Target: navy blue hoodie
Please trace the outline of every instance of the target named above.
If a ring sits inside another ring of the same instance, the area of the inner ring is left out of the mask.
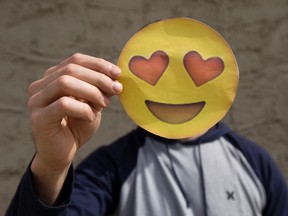
[[[286,184],[277,167],[267,152],[257,145],[233,132],[224,123],[219,123],[202,136],[195,140],[186,142],[161,138],[138,128],[108,146],[101,147],[95,151],[78,166],[75,171],[71,167],[58,202],[53,206],[47,206],[38,199],[34,191],[30,166],[24,175],[6,214],[8,216],[77,216],[81,215],[90,216],[118,215],[129,216],[174,216],[178,215],[197,216],[261,216],[288,216],[288,194]]]

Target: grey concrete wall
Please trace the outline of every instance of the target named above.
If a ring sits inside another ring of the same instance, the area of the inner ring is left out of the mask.
[[[76,52],[80,52],[100,57],[115,62],[124,44],[135,31],[145,24],[155,20],[179,16],[187,16],[205,22],[220,32],[228,41],[235,53],[238,60],[240,71],[240,85],[236,100],[230,112],[225,119],[233,129],[258,143],[268,150],[288,180],[288,151],[287,147],[288,115],[287,110],[288,96],[288,4],[287,0],[152,0],[51,0],[47,1],[29,0],[0,0],[0,215],[2,215],[15,191],[18,183],[33,155],[34,148],[30,133],[29,116],[26,110],[27,88],[30,82],[41,77],[44,70]],[[111,107],[105,111],[101,128],[90,143],[81,149],[77,156],[76,163],[98,146],[107,143],[135,127],[125,114],[119,103],[117,98],[114,98]]]

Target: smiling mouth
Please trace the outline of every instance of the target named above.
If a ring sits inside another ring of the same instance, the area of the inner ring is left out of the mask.
[[[148,108],[152,114],[160,120],[167,123],[172,124],[180,124],[189,121],[199,114],[205,105],[205,102],[199,102],[187,104],[168,104],[150,101],[146,99],[145,103]]]

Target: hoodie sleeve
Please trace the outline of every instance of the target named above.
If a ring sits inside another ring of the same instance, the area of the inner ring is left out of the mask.
[[[116,207],[118,195],[114,193],[115,185],[115,168],[113,160],[109,159],[110,155],[106,152],[106,148],[100,148],[83,161],[78,168],[74,172],[72,165],[70,168],[62,189],[58,200],[56,204],[52,206],[46,205],[39,200],[33,186],[33,175],[29,165],[29,167],[23,176],[18,187],[15,195],[5,215],[6,216],[29,216],[33,215],[50,216],[67,216],[90,215],[104,216],[113,212]]]
[[[45,205],[38,199],[33,186],[32,172],[29,167],[24,175],[19,185],[16,193],[7,211],[6,216],[29,216],[33,215],[50,216],[66,216],[93,215],[102,216],[112,214],[118,205],[120,190],[122,184],[132,171],[136,164],[138,148],[143,144],[143,134],[137,130],[129,135],[123,137],[108,146],[102,146],[90,154],[75,170],[71,167],[61,192],[59,202],[54,206],[49,206]]]
[[[262,212],[263,216],[288,216],[288,191],[286,182],[279,169],[274,161],[266,150],[250,141],[233,132],[228,135],[228,139],[242,152],[250,164],[263,186],[265,190],[267,199],[266,201],[266,205]]]
[[[68,210],[68,216],[85,215],[93,215],[102,216],[112,214],[117,207],[120,188],[120,184],[118,183],[117,166],[109,153],[106,147],[101,147],[84,160],[75,170],[75,181],[72,194],[72,198],[71,205]]]
[[[17,189],[16,193],[9,206],[5,215],[6,216],[29,216],[34,215],[49,216],[53,215],[54,216],[62,216],[66,215],[66,210],[70,203],[70,196],[72,191],[73,179],[73,169],[71,166],[69,171],[60,195],[58,202],[55,206],[50,206],[46,205],[39,200],[35,192],[33,184],[32,176],[32,172],[29,165],[29,167],[23,176]]]

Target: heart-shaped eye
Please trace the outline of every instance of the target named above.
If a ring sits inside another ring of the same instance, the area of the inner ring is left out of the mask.
[[[222,59],[218,57],[213,57],[206,59],[208,60],[203,60],[203,59],[199,53],[195,51],[189,51],[184,57],[183,62],[184,60],[184,65],[191,78],[194,82],[197,87],[202,85],[209,81],[213,80],[214,79],[220,75],[224,70],[224,63]]]
[[[140,56],[136,56],[132,57],[129,63],[129,69],[138,77],[145,81],[154,86],[160,78],[166,69],[168,65],[169,61],[169,57],[168,56],[165,52],[159,50],[155,52],[154,52],[148,60],[144,57]]]

